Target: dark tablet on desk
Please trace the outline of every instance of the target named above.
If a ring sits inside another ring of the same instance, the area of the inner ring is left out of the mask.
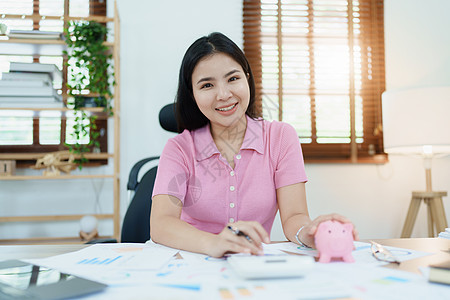
[[[54,269],[45,268],[17,260],[0,261],[0,299],[26,299],[53,300],[79,296],[100,291],[107,287],[105,284],[81,278],[73,275],[62,273]]]

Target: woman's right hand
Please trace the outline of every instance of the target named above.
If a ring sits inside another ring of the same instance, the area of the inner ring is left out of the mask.
[[[316,218],[308,224],[304,226],[299,236],[300,241],[310,247],[315,248],[315,240],[314,242],[316,232],[318,227],[320,223],[331,220],[336,221],[343,223],[352,223],[350,220],[343,216],[335,213],[332,214],[322,215]],[[358,232],[353,225],[353,236],[354,240],[359,240]]]
[[[270,239],[268,234],[259,222],[253,221],[237,221],[239,222],[227,224],[222,231],[213,238],[207,250],[208,255],[215,257],[221,257],[228,253],[246,253],[256,255],[262,255],[263,253],[262,242],[266,243],[270,243]],[[247,235],[252,240],[250,241],[244,236],[238,235],[228,228],[229,225],[232,229],[237,229]]]

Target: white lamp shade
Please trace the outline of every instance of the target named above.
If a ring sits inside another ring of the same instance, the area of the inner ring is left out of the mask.
[[[450,153],[450,86],[443,87],[429,87],[387,91],[382,94],[383,133],[384,139],[384,148],[387,153],[418,154],[424,154],[424,146],[429,150],[432,145],[432,153]]]

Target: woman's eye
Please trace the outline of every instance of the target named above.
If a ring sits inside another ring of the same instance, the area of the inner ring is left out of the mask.
[[[240,79],[238,77],[234,76],[230,78],[229,81],[234,81]]]
[[[212,87],[212,85],[213,84],[208,83],[204,84],[202,87],[201,85],[201,89],[206,88]]]

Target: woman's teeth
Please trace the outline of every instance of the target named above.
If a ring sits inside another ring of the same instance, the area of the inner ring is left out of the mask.
[[[228,107],[224,108],[217,108],[217,110],[222,111],[228,111],[234,108],[237,104],[238,103],[234,104]]]

